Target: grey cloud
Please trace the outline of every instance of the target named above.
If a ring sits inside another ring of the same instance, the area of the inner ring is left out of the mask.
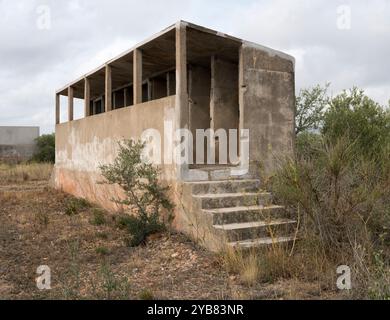
[[[309,1],[303,0],[247,1],[163,1],[47,0],[0,0],[0,60],[2,64],[0,71],[0,125],[41,125],[43,133],[53,131],[54,106],[54,94],[55,90],[136,43],[180,19],[187,20],[252,41],[291,53],[297,57],[297,88],[330,81],[334,92],[356,85],[363,87],[384,105],[390,97],[390,80],[388,76],[390,49],[390,4],[387,0],[361,1]],[[350,4],[352,11],[352,29],[342,31],[337,29],[337,6]],[[37,25],[37,7],[41,5],[47,5],[50,9],[52,21],[50,30],[38,30]]]

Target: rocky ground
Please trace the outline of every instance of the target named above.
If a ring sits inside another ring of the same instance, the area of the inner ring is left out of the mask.
[[[249,286],[243,284],[237,275],[227,273],[222,264],[219,256],[208,252],[198,247],[182,235],[171,233],[160,234],[150,237],[145,245],[133,249],[126,245],[127,232],[118,229],[115,215],[104,213],[104,221],[96,221],[96,212],[100,210],[92,207],[84,207],[69,211],[69,205],[74,199],[63,193],[50,189],[46,181],[25,182],[0,184],[0,299],[289,299],[293,298],[314,299],[334,297],[330,294],[325,297],[316,284],[303,283],[295,279],[282,280],[272,283],[259,283]],[[37,269],[41,265],[48,265],[51,271],[51,290],[38,290],[36,285]]]

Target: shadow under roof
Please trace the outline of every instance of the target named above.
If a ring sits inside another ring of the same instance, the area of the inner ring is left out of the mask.
[[[104,93],[105,79],[105,66],[108,65],[112,67],[112,86],[113,90],[120,87],[131,84],[133,76],[133,51],[140,48],[143,52],[143,79],[149,78],[150,76],[175,68],[176,51],[175,47],[176,31],[176,24],[174,24],[144,41],[140,43],[99,67],[60,89],[56,93],[64,96],[68,95],[67,89],[70,86],[74,88],[74,98],[84,98],[84,77],[90,79],[91,93],[91,97],[97,96]],[[180,21],[177,23],[182,23],[186,25],[187,29],[187,59],[188,63],[195,63],[208,66],[210,62],[210,56],[214,55],[233,62],[238,62],[238,50],[243,41],[237,38],[187,22]]]

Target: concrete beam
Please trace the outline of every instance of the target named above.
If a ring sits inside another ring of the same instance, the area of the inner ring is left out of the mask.
[[[58,94],[56,94],[55,103],[56,108],[55,111],[56,124],[59,124],[60,122],[60,95]]]
[[[134,101],[134,105],[141,103],[142,103],[142,52],[139,48],[134,50],[133,59],[133,85],[134,95],[133,93]]]
[[[106,64],[105,71],[105,112],[108,112],[112,110],[112,71],[111,66],[107,65]]]
[[[85,78],[84,96],[84,111],[85,117],[89,117],[91,115],[90,112],[90,80],[87,78]]]
[[[181,129],[188,128],[189,124],[188,92],[187,87],[187,43],[186,24],[179,22],[176,27],[176,108],[177,124]]]
[[[73,121],[74,117],[74,91],[73,87],[68,87],[68,121]]]

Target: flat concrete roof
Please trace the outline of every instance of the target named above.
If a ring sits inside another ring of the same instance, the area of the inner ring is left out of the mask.
[[[216,54],[230,60],[238,61],[238,48],[245,44],[258,47],[260,49],[266,51],[272,55],[277,55],[294,62],[294,58],[282,52],[275,50],[256,44],[210,29],[188,22],[181,20],[157,33],[91,71],[85,74],[56,91],[56,93],[65,96],[69,95],[67,91],[68,87],[74,87],[74,98],[83,98],[84,94],[84,78],[90,79],[91,92],[91,96],[97,95],[104,92],[105,66],[108,65],[112,68],[112,87],[113,89],[132,84],[133,60],[133,51],[137,49],[142,49],[144,53],[143,66],[143,76],[147,78],[156,73],[172,69],[175,67],[175,34],[176,26],[183,25],[187,27],[187,37],[188,41],[187,48],[188,53],[187,58],[189,62],[206,63],[206,59],[211,55]]]

